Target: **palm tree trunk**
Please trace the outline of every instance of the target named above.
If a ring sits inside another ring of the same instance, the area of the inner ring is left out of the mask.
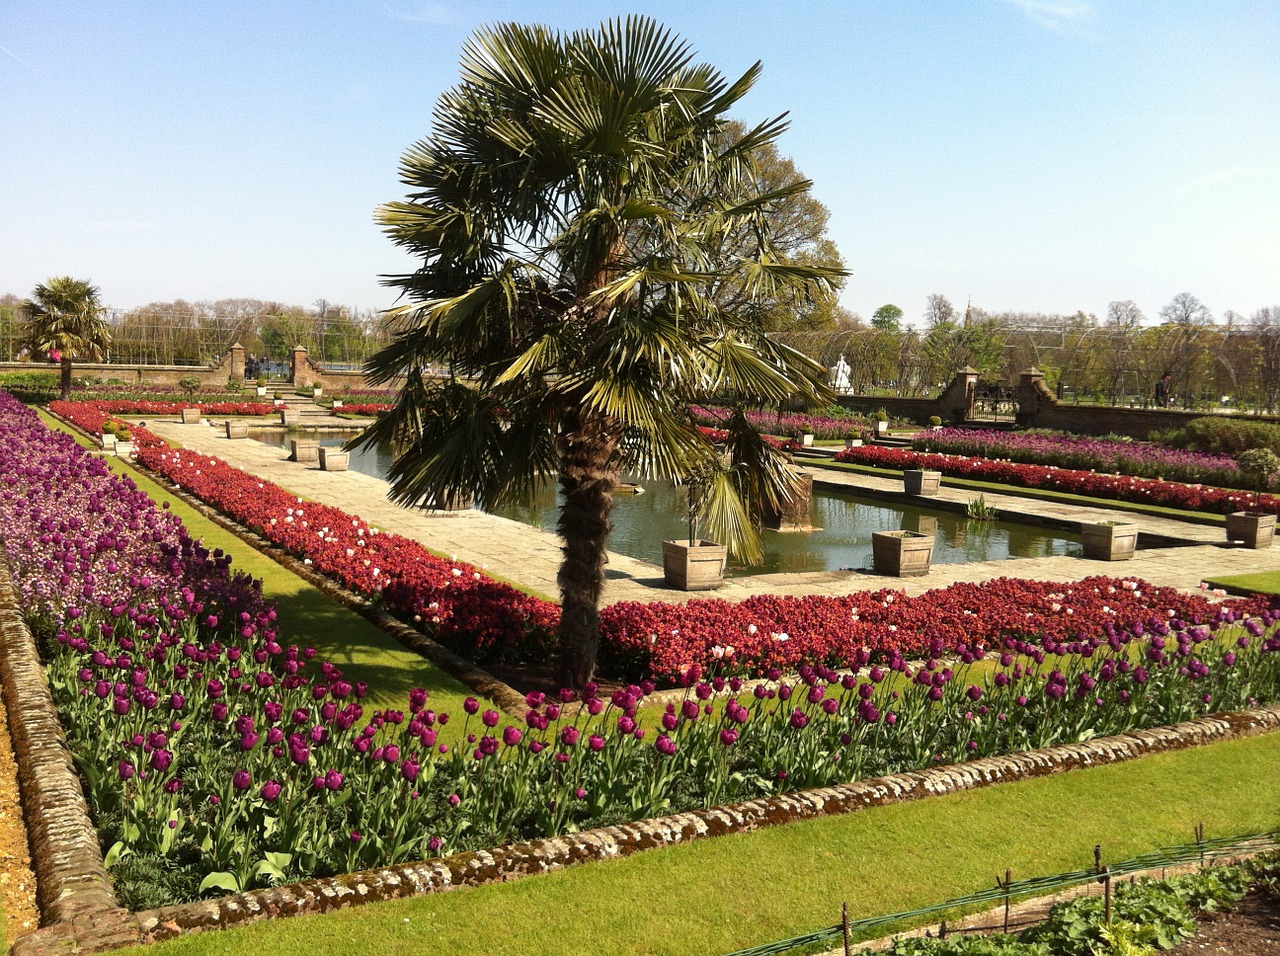
[[[72,382],[72,360],[68,357],[64,355],[61,359],[60,364],[60,391],[62,400],[68,400]]]
[[[561,440],[561,462],[559,480],[565,497],[557,528],[564,542],[563,559],[557,576],[562,604],[558,633],[560,648],[560,679],[564,687],[580,688],[593,678],[599,638],[599,603],[605,580],[604,571],[607,561],[606,544],[611,527],[610,514],[619,471],[616,454],[618,439],[616,425],[606,418],[570,413]]]

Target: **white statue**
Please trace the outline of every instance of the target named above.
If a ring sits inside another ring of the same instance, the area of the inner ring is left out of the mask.
[[[851,392],[850,371],[851,367],[842,354],[836,365],[830,369],[831,377],[830,381],[833,388],[838,392]]]

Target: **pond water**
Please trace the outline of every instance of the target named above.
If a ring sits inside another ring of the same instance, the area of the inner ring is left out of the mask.
[[[870,568],[872,532],[906,529],[935,533],[934,564],[1081,553],[1080,536],[1012,522],[973,521],[956,514],[871,499],[815,486],[811,514],[812,532],[765,532],[766,562],[761,566],[728,568],[729,575]],[[683,490],[668,482],[638,479],[645,493],[615,496],[610,550],[662,565],[661,540],[687,538]],[[532,502],[497,509],[494,513],[554,532],[558,515],[558,494],[550,480]],[[391,456],[362,450],[351,454],[351,468],[385,479]],[[270,444],[286,446],[288,437],[281,431],[253,431],[250,436]],[[341,446],[346,436],[320,436],[323,446]]]

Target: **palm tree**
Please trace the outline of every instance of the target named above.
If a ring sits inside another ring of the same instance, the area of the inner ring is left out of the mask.
[[[557,580],[561,591],[561,680],[578,688],[593,677],[613,490],[622,471],[678,479],[723,469],[724,456],[705,439],[688,416],[689,403],[717,398],[739,403],[829,399],[822,366],[767,337],[753,309],[725,310],[729,285],[771,298],[787,292],[799,301],[830,289],[845,274],[839,269],[786,264],[770,242],[770,208],[809,187],[803,179],[763,193],[754,174],[753,152],[773,142],[787,124],[780,118],[731,135],[726,113],[755,83],[759,62],[732,84],[707,65],[696,64],[687,46],[651,19],[634,16],[563,36],[540,26],[505,24],[481,30],[463,47],[460,84],[442,95],[434,110],[434,134],[407,150],[399,167],[410,196],[381,206],[376,218],[396,243],[423,261],[415,273],[384,278],[404,300],[387,314],[393,338],[365,367],[371,382],[406,381],[391,412],[352,444],[384,444],[397,451],[389,476],[394,501],[428,506],[471,497],[489,506],[529,495],[544,475],[557,475],[564,499],[558,525],[564,556]],[[741,481],[711,481],[716,501],[702,501],[704,514],[736,514],[737,548],[751,549],[754,526],[725,501]]]
[[[60,393],[63,400],[68,399],[72,377],[73,360],[101,361],[110,342],[110,331],[103,318],[98,289],[87,281],[60,275],[36,286],[31,299],[25,300],[21,306],[26,316],[26,336],[33,353],[47,355],[61,365]]]

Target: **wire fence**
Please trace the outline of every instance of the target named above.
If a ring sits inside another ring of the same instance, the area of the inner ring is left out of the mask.
[[[1006,929],[1010,904],[1023,899],[1048,895],[1089,883],[1104,883],[1109,894],[1111,880],[1149,870],[1193,864],[1203,866],[1222,860],[1280,849],[1280,830],[1205,840],[1201,824],[1195,842],[1162,848],[1113,864],[1102,864],[1101,847],[1095,847],[1095,859],[1093,868],[1014,881],[1007,870],[1004,880],[997,877],[996,886],[918,909],[855,920],[842,919],[839,923],[805,934],[734,952],[725,956],[771,956],[818,945],[848,943],[852,936],[871,939],[870,930],[897,923],[913,922],[918,924],[932,921],[924,918],[985,905],[1004,904]]]

